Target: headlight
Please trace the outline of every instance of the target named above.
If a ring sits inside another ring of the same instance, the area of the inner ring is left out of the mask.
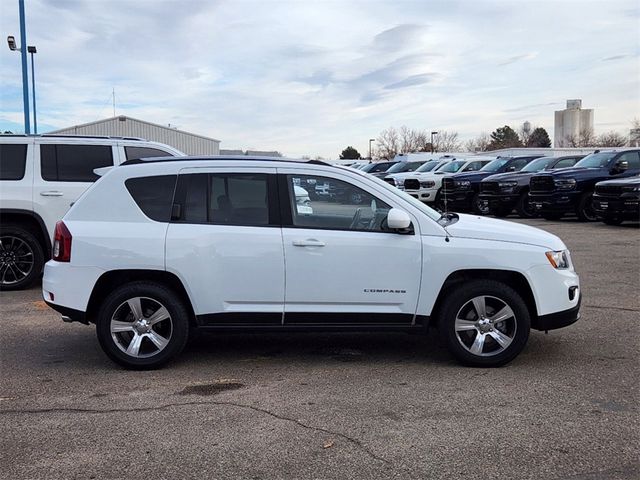
[[[431,180],[426,180],[428,181],[424,181],[420,182],[421,187],[426,188],[430,188],[435,186],[435,182]]]
[[[621,189],[625,192],[640,192],[640,185],[635,185],[637,186],[626,186]]]
[[[567,179],[555,179],[554,182],[555,187],[559,190],[571,190],[575,188],[576,184],[576,180],[571,178]]]
[[[471,184],[471,182],[467,180],[460,180],[462,181],[457,181],[455,182],[456,186],[463,188],[469,188]]]
[[[396,178],[392,179],[394,180],[396,186],[400,186],[404,184],[404,179]]]
[[[568,269],[570,266],[569,253],[567,249],[562,251],[549,251],[545,252],[547,258],[553,267],[557,269]]]
[[[515,181],[510,181],[508,182],[499,182],[498,184],[500,188],[512,188],[517,186],[519,182]]]

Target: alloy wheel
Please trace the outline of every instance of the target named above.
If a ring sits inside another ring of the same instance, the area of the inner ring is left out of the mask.
[[[136,358],[148,358],[158,354],[169,344],[173,330],[173,324],[172,319],[166,307],[156,300],[146,297],[134,297],[124,302],[115,310],[110,322],[111,337],[119,349],[129,356]]]
[[[17,237],[8,235],[0,237],[0,283],[3,285],[10,285],[15,284],[23,280],[29,276],[34,266],[34,253],[28,243]]]
[[[493,296],[477,296],[466,302],[457,313],[455,321],[455,332],[458,342],[468,351],[474,355],[485,357],[499,354],[506,350],[515,338],[517,327],[516,317],[513,311],[505,301]]]

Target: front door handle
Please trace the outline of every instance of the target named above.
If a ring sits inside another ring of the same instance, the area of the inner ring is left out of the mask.
[[[60,191],[44,191],[39,193],[41,194],[39,195],[43,196],[60,197],[64,195],[64,193]]]
[[[308,246],[317,247],[321,247],[325,246],[325,243],[321,241],[314,239],[308,239],[304,240],[293,240],[292,244],[295,246],[304,247]]]

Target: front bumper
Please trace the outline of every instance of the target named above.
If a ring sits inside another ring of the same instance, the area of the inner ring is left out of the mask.
[[[441,193],[441,201],[447,205],[447,210],[454,210],[467,211],[471,209],[472,205],[472,201],[475,194],[474,190],[461,190],[447,191],[446,194],[444,190]]]
[[[488,207],[490,212],[502,209],[509,208],[511,209],[515,207],[519,198],[519,194],[496,194],[480,193],[479,197],[480,201],[485,203]]]
[[[538,213],[565,213],[574,212],[577,206],[580,195],[583,192],[571,191],[556,192],[540,194],[536,193],[529,193],[529,202]]]
[[[593,207],[596,215],[602,218],[619,218],[632,220],[636,220],[640,219],[640,200],[637,195],[630,194],[617,196],[603,196],[594,194],[593,199]]]
[[[569,309],[554,313],[540,316],[533,322],[531,327],[536,330],[548,331],[565,327],[574,323],[580,319],[580,314],[581,296],[579,296],[577,305]]]
[[[412,189],[405,189],[405,192],[409,194],[413,197],[423,202],[434,202],[438,190],[432,189],[418,189],[420,190]]]

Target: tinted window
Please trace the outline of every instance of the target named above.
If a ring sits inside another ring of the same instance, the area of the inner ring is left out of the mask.
[[[138,206],[146,216],[153,220],[161,222],[167,222],[170,220],[172,203],[176,179],[177,175],[166,175],[164,176],[156,176],[135,178],[131,178],[125,181],[125,186]]]
[[[298,175],[289,175],[288,180],[293,217],[293,223],[295,227],[341,230],[385,231],[384,222],[390,208],[387,204],[361,189],[347,182],[327,177],[313,177],[316,181],[315,191],[310,192],[299,186],[307,183],[307,177]]]
[[[565,168],[574,166],[580,159],[578,158],[567,158],[559,161],[552,167],[554,169]]]
[[[95,145],[66,145],[42,144],[40,148],[41,156],[41,174],[43,179],[49,181],[92,182],[100,178],[92,170],[113,165],[112,152],[111,146]]]
[[[181,211],[179,217],[175,220],[186,223],[208,223],[226,225],[259,226],[265,226],[270,224],[270,219],[268,194],[270,189],[268,175],[264,174],[188,174],[180,176],[176,201],[180,206]]]
[[[508,168],[512,171],[518,171],[522,169],[528,163],[529,163],[530,159],[526,158],[522,158],[524,159],[516,159],[511,162],[508,166]]]
[[[609,151],[608,153],[596,153],[588,155],[578,162],[576,163],[576,167],[593,168],[599,168],[606,167],[609,163],[617,154]]]
[[[636,169],[640,168],[640,158],[638,152],[626,152],[621,155],[616,161],[616,163],[623,161],[628,162],[628,169]]]
[[[467,167],[465,167],[464,171],[477,171],[481,169],[487,162],[477,161],[475,161],[470,163]]]
[[[0,180],[19,180],[23,178],[25,173],[27,145],[25,144],[0,144]]]
[[[147,147],[129,146],[125,146],[125,153],[127,160],[131,160],[147,158],[152,157],[160,157],[175,156],[171,154],[162,150]]]
[[[497,172],[509,159],[507,158],[503,158],[505,159],[496,159],[486,164],[481,170],[487,172]]]

